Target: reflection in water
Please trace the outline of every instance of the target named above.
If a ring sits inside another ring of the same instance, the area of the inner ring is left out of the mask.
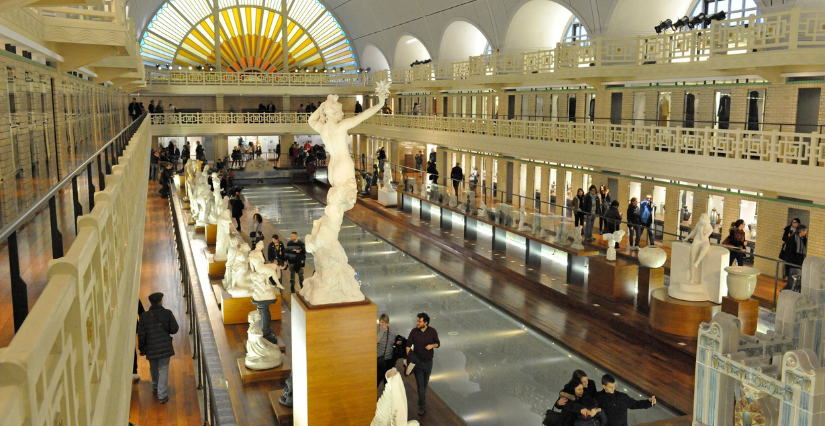
[[[391,334],[407,335],[414,326],[416,313],[427,312],[431,318],[431,326],[438,330],[442,345],[436,352],[430,386],[469,426],[540,425],[545,411],[555,402],[559,391],[569,379],[575,369],[583,369],[598,383],[604,372],[518,322],[469,292],[345,219],[340,239],[366,295],[377,304],[379,313],[387,313],[390,317]],[[300,192],[291,187],[249,187],[244,192],[249,202],[257,206],[263,216],[284,235],[296,230],[302,238],[311,231],[312,221],[322,216],[321,204],[307,201]],[[674,417],[674,413],[660,406],[647,410],[629,411],[630,425]],[[557,319],[559,326],[576,328],[575,324],[564,324],[567,316],[562,312],[553,312],[546,316]],[[616,386],[639,400],[644,395],[620,381]]]

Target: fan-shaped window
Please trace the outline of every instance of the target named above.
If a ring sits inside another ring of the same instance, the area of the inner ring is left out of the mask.
[[[303,69],[345,68],[354,69],[357,65],[351,44],[338,21],[325,6],[316,0],[286,0],[286,14],[281,9],[281,0],[220,0],[218,16],[220,62],[224,70],[234,72],[282,72]],[[141,52],[146,65],[171,64],[184,67],[217,65],[215,42],[216,32],[211,0],[168,0],[161,7],[148,25],[141,41]]]
[[[752,15],[759,14],[755,0],[698,0],[695,4],[690,15],[692,17],[696,16],[703,13],[709,16],[719,12],[727,12],[727,19],[736,19]]]
[[[587,31],[583,25],[582,25],[577,17],[573,16],[567,26],[564,37],[563,42],[571,42],[580,40],[587,39]]]

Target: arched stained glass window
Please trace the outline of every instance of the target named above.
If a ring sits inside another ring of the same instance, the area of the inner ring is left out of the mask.
[[[331,12],[318,0],[286,0],[286,13],[282,9],[282,0],[219,0],[218,20],[219,24],[221,65],[223,70],[234,72],[284,72],[306,68],[313,69],[334,68],[355,69],[357,64],[351,44],[345,32]],[[147,27],[141,42],[141,52],[146,64],[170,64],[183,67],[216,65],[215,38],[216,30],[210,0],[168,0],[160,8]],[[284,66],[284,48],[288,55],[288,70]]]

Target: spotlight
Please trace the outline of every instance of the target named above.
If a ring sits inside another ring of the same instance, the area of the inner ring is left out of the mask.
[[[694,28],[699,25],[704,23],[706,17],[706,13],[700,13],[700,14],[696,16],[691,19],[690,20],[688,24],[690,28]]]
[[[163,69],[162,68],[160,64],[156,64],[156,68],[159,70]]]
[[[327,69],[325,67],[323,70],[324,73],[327,73]]]
[[[194,68],[190,65],[189,67],[188,65],[188,70],[192,71],[193,69]]]
[[[344,72],[344,68],[343,67],[339,67],[339,72],[343,72],[342,73]]]
[[[313,72],[317,73],[318,72],[317,67],[313,67]]]
[[[367,74],[368,73],[371,71],[371,67],[368,67],[366,70]]]
[[[726,16],[727,13],[725,11],[721,11],[711,16],[711,19],[718,20],[716,21],[721,21],[725,20]]]
[[[655,26],[654,28],[657,34],[662,34],[660,33],[665,32],[673,27],[672,20],[668,19]]]
[[[172,70],[173,68],[171,64],[167,64],[166,67],[168,70]]]
[[[336,73],[336,69],[333,67],[331,70],[332,73]]]
[[[182,70],[182,66],[180,65],[178,65],[178,70]]]
[[[304,70],[304,72],[309,72],[309,71],[308,67],[305,67]]]
[[[687,25],[689,25],[688,24],[690,20],[687,16],[683,16],[683,17],[676,21],[673,25],[673,27],[674,31],[679,29]]]

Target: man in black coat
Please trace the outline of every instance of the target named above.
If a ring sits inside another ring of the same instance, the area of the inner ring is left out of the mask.
[[[450,176],[452,183],[456,196],[459,196],[458,192],[459,184],[463,181],[464,177],[462,168],[460,167],[460,163],[457,162],[455,166],[451,170]]]
[[[628,426],[627,413],[627,409],[645,409],[650,408],[657,403],[655,396],[645,400],[634,400],[626,394],[615,390],[616,386],[614,377],[609,374],[605,374],[602,379],[603,390],[598,392],[596,396],[599,406],[607,416],[609,426]]]
[[[141,355],[146,357],[150,364],[150,370],[153,390],[156,391],[158,399],[161,404],[165,403],[169,400],[168,393],[168,372],[170,359],[175,353],[171,335],[178,332],[179,326],[172,312],[162,306],[163,293],[157,292],[149,296],[151,307],[141,315],[138,324],[138,347]]]
[[[284,251],[285,251],[283,243],[279,241],[279,237],[277,234],[273,234],[270,242],[267,248],[267,260],[271,263],[275,263],[279,264],[283,261],[284,257]]]
[[[240,197],[240,193],[236,193],[233,198],[231,202],[231,210],[232,216],[237,222],[237,226],[236,228],[240,233],[241,229],[241,218],[243,214],[243,211],[245,207],[243,201]]]
[[[295,275],[298,274],[299,278],[299,283],[302,289],[304,279],[303,274],[303,270],[306,254],[305,243],[299,240],[297,232],[291,232],[290,239],[286,246],[285,256],[289,264],[291,288],[291,292],[295,292],[294,283],[295,285]]]

